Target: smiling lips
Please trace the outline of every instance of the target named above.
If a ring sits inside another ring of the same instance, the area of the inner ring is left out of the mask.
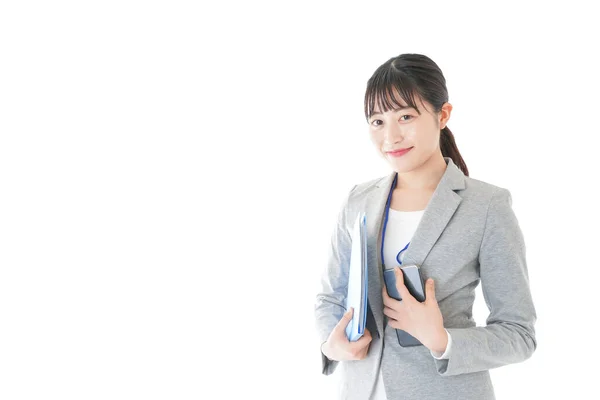
[[[410,151],[413,147],[409,147],[411,148],[404,149],[400,149],[395,151],[387,152],[387,154],[393,157],[399,157],[405,154]]]

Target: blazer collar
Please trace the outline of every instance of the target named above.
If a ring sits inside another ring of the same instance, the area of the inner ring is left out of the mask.
[[[425,261],[428,254],[442,233],[458,207],[463,198],[454,191],[465,189],[465,175],[454,163],[450,157],[444,157],[447,165],[446,169],[428,203],[408,248],[404,253],[402,261],[403,265],[415,264],[420,267]],[[367,220],[373,221],[369,234],[377,238],[376,244],[372,240],[368,263],[369,273],[369,301],[376,306],[372,309],[379,329],[383,333],[383,302],[381,293],[383,282],[383,273],[381,255],[381,237],[385,212],[385,207],[391,186],[397,173],[393,171],[390,175],[379,180],[368,202]]]

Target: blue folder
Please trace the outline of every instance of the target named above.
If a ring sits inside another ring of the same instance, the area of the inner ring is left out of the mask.
[[[364,212],[359,212],[354,224],[351,237],[352,241],[348,279],[348,288],[345,305],[347,311],[350,307],[354,308],[353,318],[346,328],[346,335],[350,341],[357,341],[365,332],[366,323],[367,305],[368,271],[367,266],[367,233],[366,216]]]

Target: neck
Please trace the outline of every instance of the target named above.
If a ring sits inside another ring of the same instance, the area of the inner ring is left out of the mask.
[[[441,154],[439,154],[429,158],[426,162],[411,171],[398,173],[398,178],[396,186],[397,189],[422,190],[434,190],[445,173],[447,166],[446,162]]]

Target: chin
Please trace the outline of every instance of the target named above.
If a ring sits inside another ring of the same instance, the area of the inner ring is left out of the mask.
[[[409,164],[400,162],[391,162],[390,165],[395,172],[402,173],[409,172],[415,168],[415,165],[412,163]]]
[[[390,165],[396,172],[401,173],[409,172],[419,167],[422,163],[417,160],[411,159],[403,159],[402,157],[398,159],[390,159],[388,156],[388,161]]]

